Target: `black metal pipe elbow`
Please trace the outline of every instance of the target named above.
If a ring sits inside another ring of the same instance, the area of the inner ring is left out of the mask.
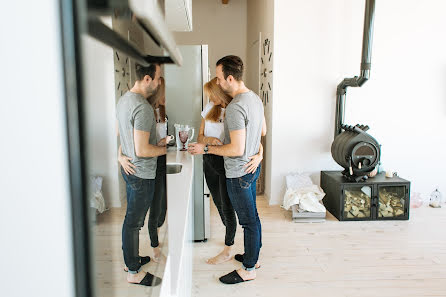
[[[361,87],[367,80],[368,82],[368,78],[360,76],[358,79],[358,82],[357,80],[358,87]]]

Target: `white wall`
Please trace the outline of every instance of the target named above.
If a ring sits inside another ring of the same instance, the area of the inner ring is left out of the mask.
[[[229,1],[229,4],[223,5],[221,0],[193,0],[193,32],[174,32],[173,35],[178,45],[190,45],[209,44],[209,64],[211,73],[211,77],[215,76],[215,63],[222,57],[231,54],[237,55],[241,57],[245,64],[249,67],[246,62],[247,42],[247,35],[246,31],[247,25],[247,0],[239,0]]]
[[[446,41],[443,37],[445,33],[446,21],[444,14],[446,3],[440,0],[420,1],[395,0],[391,1],[377,1],[376,7],[371,79],[361,88],[348,88],[346,108],[346,122],[351,124],[362,123],[371,126],[370,132],[382,145],[382,159],[384,168],[396,170],[399,175],[412,181],[412,192],[417,191],[426,196],[438,185],[446,193],[443,169],[446,165],[446,159],[442,155],[446,141],[446,134],[443,130],[446,126]],[[337,169],[341,168],[331,159],[330,148],[333,136],[336,85],[345,77],[359,75],[364,7],[364,1],[350,0],[322,1],[282,0],[275,1],[274,10],[275,67],[273,109],[273,128],[272,187],[270,203],[281,203],[285,187],[284,178],[287,173],[295,171],[310,171],[318,181],[320,170]]]
[[[4,57],[2,65],[4,70],[0,74],[2,84],[0,116],[1,143],[0,153],[3,157],[0,175],[0,198],[1,202],[0,231],[1,295],[10,297],[27,296],[45,297],[52,296],[69,297],[74,296],[74,286],[71,215],[69,187],[67,143],[60,21],[59,1],[51,0],[24,2],[18,1],[9,2],[5,13],[0,20],[0,35],[2,39],[0,54]]]
[[[272,50],[274,55],[274,38],[273,34],[274,26],[274,0],[247,0],[247,19],[249,20],[247,24],[247,63],[249,66],[246,71],[246,85],[255,92],[258,93],[260,75],[259,62],[259,34],[261,31],[263,35],[269,34],[272,40]],[[273,130],[272,127],[272,103],[269,103],[264,106],[265,118],[267,126],[267,133],[265,141],[264,150],[265,183],[264,195],[268,197],[271,197],[271,175],[272,145]]]
[[[85,97],[87,114],[86,117],[89,173],[92,175],[98,175],[103,177],[103,194],[107,207],[121,207],[121,202],[119,196],[119,187],[116,136],[115,95],[113,52],[111,48],[96,40],[88,36],[84,36],[83,39]],[[103,19],[111,26],[111,18]]]

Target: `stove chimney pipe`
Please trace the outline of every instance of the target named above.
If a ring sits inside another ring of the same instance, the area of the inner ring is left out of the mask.
[[[334,138],[342,132],[343,128],[345,112],[345,105],[346,91],[347,87],[360,87],[370,78],[371,60],[371,50],[373,38],[373,30],[374,16],[375,0],[366,0],[365,11],[363,34],[362,56],[361,63],[361,70],[359,78],[356,76],[352,78],[345,78],[337,87],[336,117],[335,120],[335,129]]]

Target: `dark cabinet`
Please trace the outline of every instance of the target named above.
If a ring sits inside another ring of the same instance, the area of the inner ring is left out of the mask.
[[[329,212],[341,221],[346,221],[351,220],[355,221],[362,220],[409,220],[410,190],[410,182],[399,177],[386,178],[384,172],[374,177],[362,182],[352,182],[345,180],[340,171],[321,171],[321,187],[327,195],[323,198],[323,203]]]

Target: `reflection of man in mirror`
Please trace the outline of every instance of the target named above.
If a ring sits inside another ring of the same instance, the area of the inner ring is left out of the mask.
[[[144,272],[140,267],[150,261],[150,257],[139,257],[139,231],[144,224],[145,217],[154,197],[157,157],[166,154],[166,146],[156,146],[156,123],[153,109],[146,98],[155,93],[158,87],[160,79],[160,65],[154,64],[147,67],[137,66],[136,71],[136,81],[133,87],[118,100],[116,113],[122,153],[130,158],[134,166],[134,174],[127,174],[121,166],[121,173],[126,183],[127,199],[127,208],[122,230],[122,246],[125,264],[128,271],[127,281],[131,283],[149,286],[160,284],[161,280],[149,273]]]
[[[164,223],[166,218],[167,208],[166,177],[166,155],[158,156],[157,161],[154,196],[150,207],[148,223],[148,229],[153,255],[152,260],[157,263],[166,263],[166,258],[162,253],[159,240],[158,230]],[[165,81],[163,77],[160,77],[160,82],[156,92],[148,97],[147,100],[153,108],[156,122],[157,138],[157,146],[166,146],[172,136],[167,136],[167,117],[165,107]],[[121,146],[119,146],[118,160],[124,171],[127,175],[131,175],[135,174],[135,166],[131,161],[133,159],[123,154]]]
[[[260,159],[254,160],[250,157],[257,154],[261,146],[260,142],[261,136],[266,135],[266,126],[264,115],[263,105],[257,94],[247,88],[242,80],[244,66],[242,60],[236,56],[226,56],[219,60],[216,65],[217,82],[223,91],[234,98],[226,109],[224,124],[225,132],[224,145],[206,145],[199,143],[189,145],[189,152],[193,154],[201,154],[205,153],[223,156],[226,174],[226,185],[231,202],[237,214],[240,223],[244,230],[244,254],[235,255],[235,259],[243,263],[241,268],[221,277],[220,281],[226,284],[233,284],[255,279],[256,275],[255,269],[259,267],[258,261],[260,249],[262,245],[261,234],[261,225],[256,206],[256,182],[260,173]],[[253,166],[253,170],[248,169]]]

